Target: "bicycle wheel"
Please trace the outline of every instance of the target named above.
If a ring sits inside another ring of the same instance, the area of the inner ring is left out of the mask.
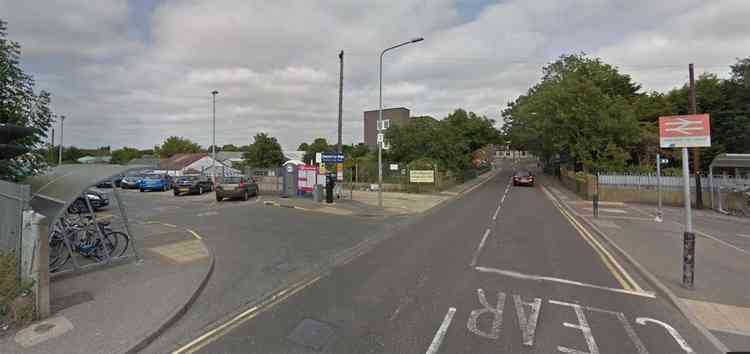
[[[96,240],[96,248],[93,254],[94,258],[98,261],[106,260],[107,258],[111,258],[117,249],[117,245],[118,241],[117,237],[113,237],[112,234],[107,233],[103,233],[101,239]]]
[[[129,236],[122,232],[117,231],[111,232],[107,236],[114,239],[116,245],[115,249],[112,254],[113,257],[120,257],[125,253],[129,246]]]
[[[67,247],[66,247],[63,234],[57,231],[53,231],[49,237],[49,268],[50,272],[54,272],[63,266],[71,257],[70,253]]]

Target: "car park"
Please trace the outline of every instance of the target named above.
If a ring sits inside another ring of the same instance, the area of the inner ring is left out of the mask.
[[[520,171],[515,172],[513,176],[513,185],[515,186],[524,185],[529,186],[533,186],[534,184],[534,175],[529,172],[524,170],[520,170]]]
[[[125,177],[124,177],[120,183],[120,188],[125,189],[139,189],[141,181],[144,177],[140,175],[130,175]]]
[[[202,194],[213,190],[213,182],[206,177],[198,175],[190,175],[186,176],[182,176],[177,178],[173,187],[173,192],[174,196],[178,196],[184,193],[189,194]]]
[[[220,202],[225,198],[240,198],[245,201],[248,200],[251,195],[257,195],[259,190],[256,181],[249,177],[242,175],[236,176],[228,176],[222,177],[220,181],[215,187],[216,201]]]
[[[140,183],[139,188],[141,192],[150,191],[166,191],[172,189],[172,182],[170,177],[166,175],[158,174],[148,174],[142,179]]]

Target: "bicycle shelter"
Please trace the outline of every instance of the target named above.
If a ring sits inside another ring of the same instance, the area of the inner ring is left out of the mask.
[[[131,232],[128,217],[114,182],[114,177],[129,171],[148,169],[148,166],[126,166],[106,164],[74,164],[58,166],[52,169],[48,173],[30,178],[28,182],[31,186],[32,198],[29,204],[36,212],[45,216],[49,222],[50,235],[55,225],[66,213],[69,207],[80,197],[84,199],[89,214],[92,219],[98,242],[103,242],[104,237],[101,230],[98,226],[97,216],[86,192],[100,182],[108,180],[112,181],[112,194],[116,202],[125,228],[125,232],[129,239],[128,246],[130,254],[125,253],[127,249],[123,250],[123,254],[118,257],[111,257],[108,253],[101,261],[85,264],[79,261],[74,252],[73,246],[68,238],[64,238],[65,247],[70,254],[72,261],[72,269],[64,269],[53,274],[56,275],[74,272],[78,272],[105,264],[124,261],[132,257],[138,261],[142,258],[138,251],[134,238]],[[46,238],[39,242],[47,242]]]
[[[717,186],[714,180],[714,176],[713,174],[714,168],[750,168],[750,154],[738,154],[724,153],[716,156],[711,163],[709,169],[709,185],[710,187],[712,206],[717,205],[719,207],[712,207],[716,210],[723,212],[721,193],[721,186]],[[718,203],[713,203],[717,200],[713,199],[718,195]],[[717,191],[715,192],[716,187],[719,187]]]

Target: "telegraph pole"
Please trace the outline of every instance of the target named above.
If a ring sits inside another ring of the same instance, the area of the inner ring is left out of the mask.
[[[342,49],[339,54],[340,64],[340,69],[339,92],[338,118],[338,140],[337,151],[342,154],[342,116],[343,94],[343,74],[344,56],[344,52]]]
[[[693,147],[693,172],[695,176],[696,196],[695,209],[702,209],[703,207],[702,193],[700,171],[700,151],[698,147]],[[689,63],[689,96],[690,114],[697,114],[696,93],[694,77],[694,67],[693,63]]]
[[[63,146],[63,139],[64,137],[63,132],[64,134],[63,127],[65,118],[64,114],[59,117],[61,118],[60,125],[60,135],[61,133],[58,161],[58,166],[62,164]]]

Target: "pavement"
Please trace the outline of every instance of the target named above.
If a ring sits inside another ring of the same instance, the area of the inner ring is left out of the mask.
[[[655,206],[612,202],[601,203],[599,218],[593,218],[591,202],[582,200],[555,182],[553,178],[547,178],[550,189],[570,210],[631,257],[653,276],[658,285],[664,287],[678,307],[730,350],[750,350],[750,219],[728,216],[708,210],[696,210],[693,219],[694,229],[697,235],[696,244],[694,286],[691,290],[682,285],[682,243],[684,228],[683,208],[663,207],[663,222],[655,222],[656,210]]]
[[[67,274],[52,278],[50,289],[52,314],[50,318],[32,324],[14,334],[8,334],[0,339],[1,353],[125,353],[143,346],[152,340],[184,313],[210,277],[213,265],[213,256],[197,234],[182,228],[154,223],[134,222],[131,229],[135,242],[131,242],[130,247],[136,246],[143,256],[139,262],[132,258],[123,264],[98,267],[78,274]],[[113,219],[113,215],[107,212],[102,217]]]
[[[506,165],[486,182],[450,201],[417,216],[368,251],[336,263],[329,271],[296,283],[287,289],[218,322],[179,348],[176,353],[469,353],[492,352],[519,353],[719,353],[713,343],[659,292],[651,288],[638,271],[567,213],[543,187],[510,187],[511,166]]]

